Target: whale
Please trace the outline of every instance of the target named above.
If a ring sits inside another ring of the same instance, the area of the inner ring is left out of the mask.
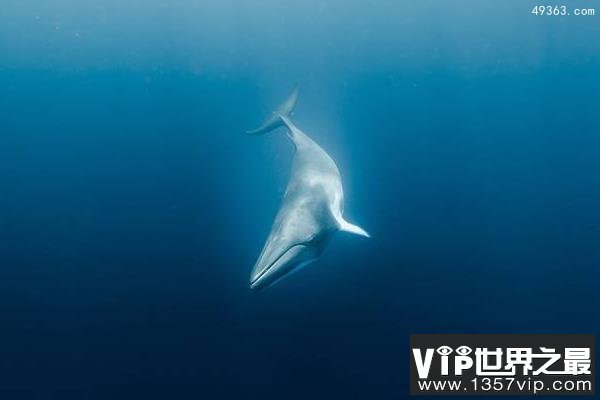
[[[259,127],[246,132],[250,135],[262,135],[282,127],[293,145],[294,153],[289,180],[269,234],[250,275],[250,289],[262,289],[268,287],[301,268],[316,261],[323,252],[335,233],[341,231],[365,237],[371,237],[364,229],[345,220],[343,216],[344,198],[341,176],[338,168],[331,156],[290,120],[298,98],[298,86],[295,86],[291,93]]]

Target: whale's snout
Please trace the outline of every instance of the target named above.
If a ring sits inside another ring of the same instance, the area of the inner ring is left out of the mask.
[[[292,246],[278,256],[271,260],[264,257],[259,258],[252,272],[250,280],[250,288],[254,290],[259,290],[268,287],[291,273],[296,271],[302,267],[316,260],[318,253],[317,249],[313,246],[306,244],[297,244]]]

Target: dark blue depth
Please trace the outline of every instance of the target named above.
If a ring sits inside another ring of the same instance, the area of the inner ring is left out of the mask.
[[[597,17],[536,17],[530,14],[533,5],[475,1],[437,2],[258,2],[116,2],[41,1],[35,6],[9,0],[0,15],[0,393],[2,399],[396,399],[408,397],[409,333],[598,333],[600,301],[600,32]],[[257,294],[248,289],[249,272],[267,235],[286,182],[292,148],[280,132],[248,138],[243,131],[256,126],[297,81],[301,90],[295,121],[336,159],[344,178],[347,216],[371,232],[371,240],[338,234],[319,262]]]

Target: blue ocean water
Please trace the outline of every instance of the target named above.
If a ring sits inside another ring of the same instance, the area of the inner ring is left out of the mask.
[[[0,25],[0,397],[10,399],[281,399],[392,399],[408,397],[408,339],[410,333],[597,333],[600,326],[600,118],[600,17],[532,16],[533,1],[430,1],[159,1],[3,0]],[[318,262],[261,293],[248,290],[250,270],[264,242],[285,186],[293,149],[281,131],[259,137],[246,136],[290,90],[298,82],[301,97],[293,120],[331,154],[343,173],[347,217],[371,232],[371,240],[339,234]],[[590,6],[589,2],[568,1],[569,7]]]

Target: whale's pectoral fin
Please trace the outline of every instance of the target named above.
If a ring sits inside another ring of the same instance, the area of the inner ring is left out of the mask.
[[[264,134],[272,130],[284,125],[281,117],[287,117],[291,115],[295,106],[297,102],[298,96],[298,86],[296,85],[290,94],[283,103],[281,103],[277,109],[273,112],[271,116],[266,119],[261,126],[253,130],[246,131],[249,135],[259,135]]]
[[[340,227],[340,231],[346,232],[366,237],[370,237],[369,233],[360,227],[342,219],[339,222]]]

